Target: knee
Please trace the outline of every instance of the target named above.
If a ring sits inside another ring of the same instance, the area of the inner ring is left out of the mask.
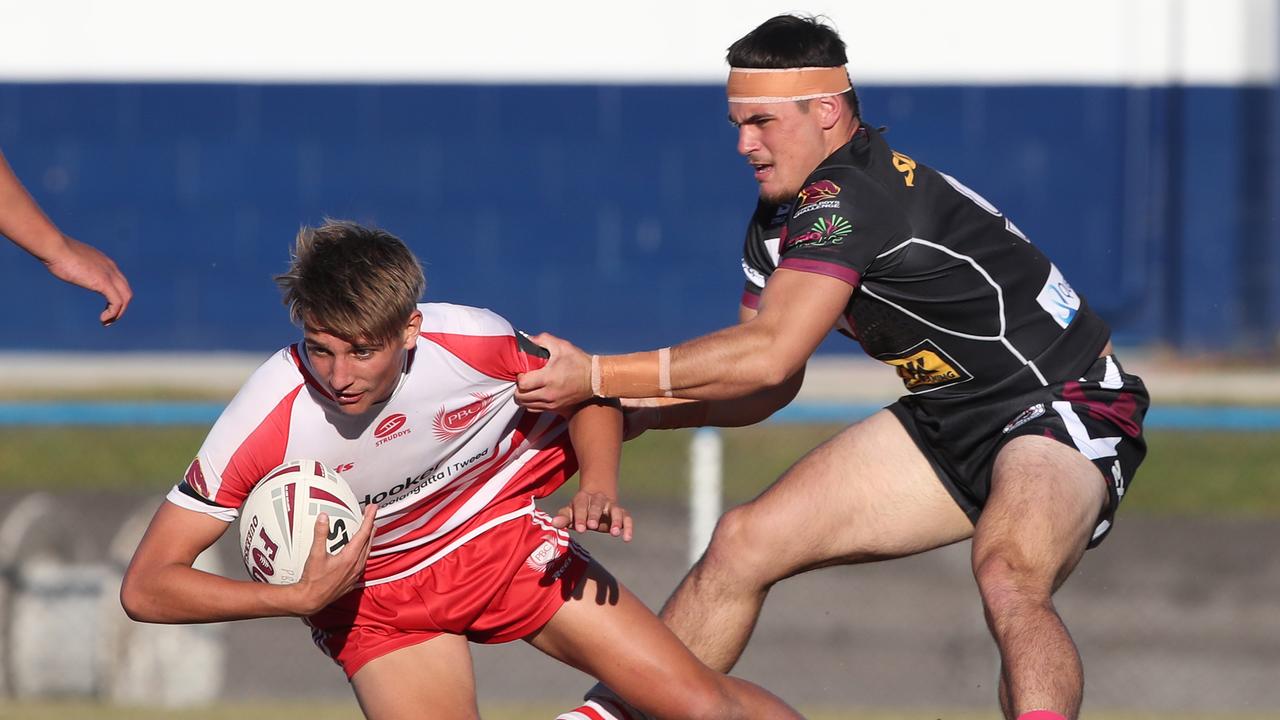
[[[990,552],[974,564],[974,575],[980,591],[984,607],[989,615],[998,616],[1030,606],[1051,604],[1051,582],[1042,577],[1042,573],[1036,571],[1033,564],[1012,553]]]
[[[698,564],[700,571],[707,575],[740,582],[767,583],[777,579],[769,577],[770,541],[765,537],[760,524],[753,520],[750,505],[736,507],[724,514],[718,522],[709,546]]]

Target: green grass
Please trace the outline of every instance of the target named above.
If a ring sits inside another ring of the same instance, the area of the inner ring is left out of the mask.
[[[229,718],[275,720],[358,720],[362,717],[355,702],[316,703],[223,703],[199,709],[160,709],[106,706],[80,702],[42,702],[0,703],[0,720],[222,720]],[[895,710],[873,709],[841,710],[806,708],[803,713],[811,720],[991,720],[999,715],[994,712],[959,712],[932,710]],[[1086,715],[1094,720],[1265,720],[1262,714],[1228,714],[1091,712]],[[487,705],[482,707],[482,716],[488,720],[546,720],[567,709],[563,706],[501,706]]]
[[[31,428],[6,428],[0,431],[0,490],[71,490],[80,489],[153,490],[166,489],[179,480],[202,442],[208,428],[177,426],[173,427]]]
[[[71,489],[163,491],[179,479],[204,438],[205,427],[174,427],[42,428],[7,428],[0,432],[0,490]],[[1125,500],[1125,512],[1280,517],[1280,450],[1280,433],[1149,432],[1149,454]],[[753,497],[808,450],[841,429],[834,425],[772,425],[724,431],[725,495],[730,503]],[[623,461],[623,496],[637,501],[684,498],[687,486],[690,431],[652,432],[626,445]]]

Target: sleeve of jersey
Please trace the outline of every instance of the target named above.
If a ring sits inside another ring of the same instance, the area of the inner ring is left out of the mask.
[[[258,369],[219,417],[180,482],[168,493],[167,500],[181,507],[229,522],[237,517],[239,508],[255,484],[271,470],[283,462],[288,442],[293,406],[303,389],[302,381],[292,363],[279,356]]]
[[[421,333],[422,337],[440,346],[476,371],[495,379],[513,382],[519,374],[543,367],[549,357],[549,352],[531,341],[524,333],[514,330],[510,323],[500,316],[486,309],[444,304],[422,305],[424,318]]]
[[[768,274],[772,272],[773,263],[768,254],[763,235],[757,223],[753,219],[745,238],[742,261],[742,269],[745,276],[745,282],[740,302],[743,306],[753,309],[758,308],[760,295],[763,290]]]
[[[780,243],[780,257],[778,268],[826,275],[843,281],[856,288],[877,257],[895,244],[910,239],[909,224],[893,199],[877,184],[864,174],[850,168],[832,168],[826,174],[813,177],[801,191]]]

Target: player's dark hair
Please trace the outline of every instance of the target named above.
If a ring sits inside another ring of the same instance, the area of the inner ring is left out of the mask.
[[[298,233],[290,265],[287,271],[275,277],[294,323],[302,327],[311,326],[347,340],[392,341],[402,332],[425,288],[425,279],[419,261],[401,240],[387,232],[346,221],[327,220],[318,228],[302,227]]]
[[[847,64],[846,46],[834,28],[818,17],[783,14],[769,19],[728,47],[727,60],[729,67],[769,69],[816,67],[839,67]],[[855,117],[860,117],[860,105],[855,89],[842,94]]]

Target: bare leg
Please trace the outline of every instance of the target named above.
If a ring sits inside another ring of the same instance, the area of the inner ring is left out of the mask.
[[[467,639],[454,635],[441,635],[426,642],[406,647],[371,661],[356,673],[351,682],[362,710],[369,720],[413,720],[430,718],[444,720],[478,720],[480,716],[476,703],[474,677]]]
[[[806,455],[758,498],[723,515],[707,551],[662,608],[661,617],[697,656],[715,670],[728,673],[740,657],[752,633],[768,590],[779,580],[820,567],[902,557],[960,541],[972,535],[973,527],[942,485],[933,470],[892,413],[882,411],[844,431]]]
[[[536,648],[605,682],[631,706],[654,716],[668,719],[801,718],[780,700],[751,683],[717,673],[700,663],[653,613],[593,561],[575,598],[565,603],[548,624],[528,640]]]
[[[981,593],[988,624],[998,646],[1002,661],[1000,698],[1005,717],[1012,719],[1033,709],[1052,710],[1072,719],[1077,716],[1082,698],[1083,672],[1078,652],[1052,602],[1052,596],[1080,561],[1099,515],[1107,500],[1104,480],[1096,468],[1077,451],[1050,439],[1026,435],[1010,442],[998,456],[993,473],[992,492],[974,534],[973,569]]]

